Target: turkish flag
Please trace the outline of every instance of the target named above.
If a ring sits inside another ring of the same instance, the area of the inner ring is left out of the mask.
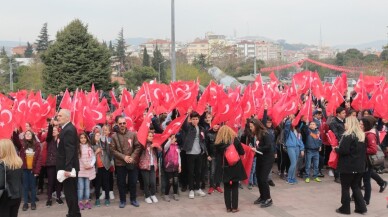
[[[177,108],[180,113],[181,114],[182,114],[186,113],[189,108],[195,108],[196,106],[198,91],[198,84],[191,86],[191,87],[188,91],[177,100],[176,103],[172,104],[172,106],[168,109],[170,110],[174,110],[172,109]]]
[[[113,91],[110,91],[111,103],[116,109],[119,107],[119,103],[118,103]]]
[[[229,120],[233,118],[235,115],[235,105],[225,92],[224,93],[223,91],[218,93],[218,97],[219,101],[217,103],[217,112],[215,115],[213,120],[212,121],[212,126]]]
[[[178,133],[182,126],[187,116],[183,115],[179,117],[178,117],[169,123],[165,129],[162,134],[155,134],[153,143],[160,146],[163,142],[167,140],[171,135],[176,134]]]
[[[11,110],[6,108],[1,108],[0,111],[0,139],[10,139],[14,128],[14,123],[13,114]]]
[[[201,97],[198,102],[196,109],[197,112],[201,115],[203,114],[208,104],[210,96],[210,86],[207,86],[203,93],[202,93]]]
[[[248,179],[244,180],[243,182],[246,184],[248,184],[249,175],[250,175],[252,167],[255,154],[255,153],[251,148],[251,147],[242,143],[241,144],[244,150],[245,154],[242,156],[241,157],[242,163],[244,167],[245,172],[247,175]]]
[[[14,102],[6,96],[4,96],[4,95],[0,93],[0,109],[3,108],[11,109],[12,107]]]
[[[69,93],[67,89],[66,90],[62,98],[62,100],[59,106],[60,108],[65,109],[71,110],[72,106],[72,101]]]
[[[309,122],[311,122],[313,120],[312,115],[312,100],[310,95],[307,100],[298,114],[292,122],[293,127],[294,126],[298,125],[299,122],[302,117],[302,116],[307,117]]]
[[[251,90],[251,86],[249,85],[248,85],[244,92],[244,96],[243,94],[241,101],[242,112],[242,126],[244,126],[247,118],[250,118],[255,112],[255,105],[252,92]]]
[[[284,118],[289,115],[294,114],[296,113],[298,109],[299,97],[295,95],[294,96],[284,95],[273,107],[272,113],[273,121],[274,126],[275,126],[279,125]]]
[[[331,94],[330,98],[327,99],[328,101],[326,108],[326,112],[328,116],[333,115],[335,115],[335,110],[341,105],[344,100],[341,90],[338,89],[336,85],[336,83],[335,82],[332,86],[331,90]]]
[[[361,92],[357,92],[357,94],[355,98],[353,100],[351,104],[351,105],[355,110],[360,111],[364,110],[365,109],[369,109],[371,108],[369,102],[368,96],[364,87],[363,90]]]
[[[138,131],[138,133],[137,135],[139,143],[143,145],[144,146],[146,146],[146,143],[150,126],[151,124],[151,119],[153,116],[152,110],[150,109],[146,116],[145,116],[143,121]]]
[[[125,88],[124,88],[122,92],[122,95],[120,103],[123,108],[124,108],[130,105],[132,101],[132,97],[129,91]]]
[[[242,120],[243,114],[242,109],[240,103],[236,106],[236,108],[233,117],[227,121],[227,125],[230,127],[237,133],[241,126],[243,126],[246,124],[242,125]]]

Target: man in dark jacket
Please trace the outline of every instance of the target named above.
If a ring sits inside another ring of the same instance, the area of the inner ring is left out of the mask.
[[[74,167],[78,177],[79,166],[78,151],[79,143],[76,129],[70,121],[70,111],[65,109],[61,109],[57,116],[58,122],[62,127],[62,129],[59,136],[60,140],[58,146],[56,165],[57,170],[65,170],[64,176],[68,178],[63,182],[63,187],[67,205],[69,210],[68,211],[67,217],[80,217],[81,215],[78,204],[77,191],[77,177],[70,177],[70,173]]]
[[[204,196],[206,195],[200,188],[201,169],[202,161],[201,155],[206,152],[205,139],[204,137],[205,135],[203,128],[198,125],[200,116],[196,111],[190,113],[190,115],[183,125],[182,128],[185,133],[185,137],[183,146],[183,150],[186,151],[187,159],[189,187],[190,192],[189,193],[189,198],[194,200],[194,191],[199,196]]]
[[[206,133],[205,140],[206,146],[208,153],[208,158],[206,159],[210,161],[210,172],[209,176],[210,186],[208,191],[208,195],[214,192],[214,190],[216,190],[221,193],[223,193],[223,191],[220,186],[221,179],[220,181],[219,177],[221,177],[220,171],[221,173],[221,163],[222,159],[220,159],[216,158],[214,145],[218,130],[219,130],[220,126],[221,125],[215,125]]]
[[[338,107],[336,110],[336,116],[331,122],[329,126],[330,130],[334,133],[338,142],[339,142],[342,136],[345,131],[345,124],[346,112],[345,108],[341,107]],[[334,171],[335,182],[340,183],[340,179],[339,174],[337,171]]]

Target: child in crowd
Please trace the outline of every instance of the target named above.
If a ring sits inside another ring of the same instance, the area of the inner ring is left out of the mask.
[[[142,177],[143,178],[144,186],[145,202],[149,204],[158,202],[158,200],[155,195],[156,191],[156,171],[158,163],[157,158],[157,151],[161,151],[161,147],[159,146],[155,146],[152,142],[154,137],[154,133],[153,132],[149,132],[147,137],[147,141],[145,146],[143,148],[141,156],[140,154],[139,166]]]
[[[306,124],[302,129],[302,133],[303,133],[306,140],[305,149],[306,153],[305,170],[305,182],[308,183],[310,182],[310,172],[311,160],[313,163],[313,172],[314,170],[313,177],[314,181],[318,182],[322,182],[321,181],[318,176],[319,172],[319,151],[321,150],[322,142],[320,138],[320,133],[318,129],[317,130],[317,126],[316,122],[313,121],[308,124],[308,128]]]
[[[181,167],[180,150],[178,144],[177,144],[175,135],[171,135],[164,147],[164,169],[165,173],[166,181],[164,200],[170,203],[169,194],[171,186],[173,186],[173,199],[177,201],[179,200],[178,191],[178,175],[181,171]]]
[[[111,165],[109,169],[109,186],[108,184],[109,190],[109,198],[110,200],[114,200],[115,199],[113,189],[114,179],[113,179],[115,171],[113,155],[111,154],[110,153],[111,161]],[[104,125],[102,128],[101,142],[106,143],[110,146],[112,141],[111,133],[111,129],[110,125]],[[101,194],[100,198],[98,199],[103,200],[105,199],[105,194]],[[107,189],[104,189],[104,184],[102,187],[104,191]]]
[[[88,137],[86,133],[82,133],[79,137],[80,142],[79,147],[79,151],[78,156],[79,158],[80,170],[78,174],[78,194],[79,206],[80,210],[84,210],[86,208],[91,210],[92,207],[89,201],[90,195],[90,181],[96,177],[96,173],[94,165],[96,160],[95,155]],[[84,200],[84,202],[81,201]]]
[[[111,164],[111,159],[109,145],[106,139],[104,142],[101,140],[101,136],[99,132],[95,132],[94,136],[92,139],[92,146],[96,156],[96,161],[97,171],[95,183],[95,190],[96,200],[95,204],[98,208],[100,205],[100,189],[102,185],[104,190],[105,196],[105,206],[109,206],[110,205],[109,188],[109,171]]]

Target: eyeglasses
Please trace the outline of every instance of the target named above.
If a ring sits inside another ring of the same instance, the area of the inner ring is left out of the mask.
[[[118,123],[118,125],[126,125],[126,122],[121,122],[123,123]]]

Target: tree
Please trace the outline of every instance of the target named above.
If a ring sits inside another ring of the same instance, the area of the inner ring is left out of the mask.
[[[358,50],[353,48],[351,49],[346,50],[346,52],[342,53],[338,53],[336,56],[336,65],[345,66],[354,65],[358,66],[362,64],[363,56],[363,54]]]
[[[109,51],[112,57],[114,55],[115,51],[113,46],[112,41],[109,41]]]
[[[67,88],[72,91],[76,90],[76,88],[81,88],[85,90],[89,90],[93,82],[97,90],[98,89],[109,90],[111,86],[110,79],[110,55],[108,50],[97,41],[88,31],[88,27],[78,19],[73,21],[62,30],[57,33],[56,40],[41,57],[43,62],[46,66],[43,71],[43,86],[47,93],[57,93],[66,89]]]
[[[150,56],[148,55],[146,47],[144,47],[143,54],[143,64],[141,65],[146,66],[150,67],[148,66],[150,66]]]
[[[38,37],[36,44],[37,44],[37,48],[36,49],[38,53],[41,53],[47,50],[50,42],[47,28],[47,23],[44,23],[39,36]]]
[[[388,47],[385,49],[384,49],[380,55],[380,59],[383,61],[388,61]]]
[[[44,68],[45,67],[43,63],[38,60],[40,59],[35,59],[31,65],[27,66],[20,66],[18,69],[18,77],[17,82],[15,85],[16,89],[41,90],[43,87],[42,73]]]
[[[187,80],[185,81],[195,80],[199,79],[201,85],[203,86],[207,86],[212,79],[212,77],[206,72],[208,71],[201,70],[196,67],[192,65],[188,64],[177,63],[176,70],[176,79],[179,80]],[[171,69],[168,69],[167,73],[168,77],[169,79],[171,75]]]
[[[2,58],[7,56],[7,54],[5,50],[5,47],[3,46],[0,53],[0,57]]]
[[[158,76],[158,72],[157,72],[151,67],[146,67],[148,66],[142,67],[136,66],[131,70],[127,72],[124,73],[124,78],[126,82],[126,84],[128,88],[133,90],[137,90],[138,87],[142,85],[143,82],[149,81],[154,79]]]
[[[116,55],[118,58],[120,63],[124,66],[125,66],[126,49],[126,45],[123,33],[123,28],[122,28],[118,35],[116,47]]]
[[[160,82],[165,83],[167,83],[167,77],[166,70],[165,65],[166,67],[165,59],[158,48],[157,44],[156,47],[153,53],[152,66],[155,70],[155,71],[159,71],[159,65],[160,67]]]
[[[24,57],[27,58],[31,58],[33,55],[33,48],[29,42],[27,42],[27,47],[24,53]]]
[[[206,55],[205,54],[201,54],[199,55],[194,57],[194,59],[192,63],[192,65],[202,70],[203,70],[209,66]]]
[[[375,54],[369,54],[365,56],[364,55],[363,60],[364,62],[369,63],[378,62],[380,60],[378,56]]]

